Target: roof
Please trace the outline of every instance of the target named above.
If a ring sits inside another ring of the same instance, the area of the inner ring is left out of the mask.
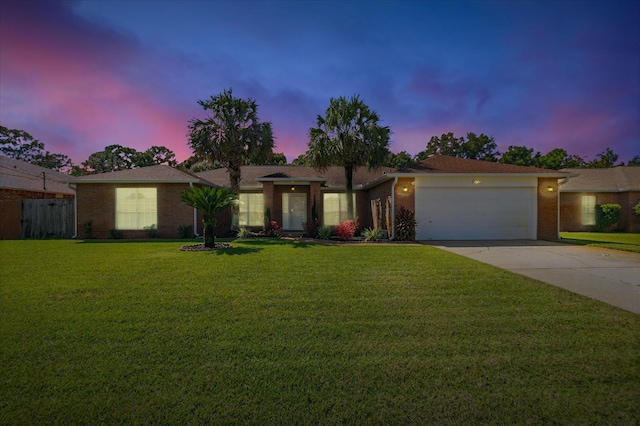
[[[346,185],[344,167],[336,166],[329,167],[325,170],[319,170],[306,166],[241,166],[241,180],[240,185],[243,190],[262,189],[262,182],[267,181],[293,183],[317,181],[323,182],[324,187],[332,189],[344,189]],[[383,168],[370,170],[366,167],[360,167],[353,174],[353,184],[355,188],[379,177],[385,172],[390,172],[395,169]],[[226,167],[197,173],[196,175],[219,186],[230,186],[228,173]]]
[[[618,166],[613,168],[593,169],[564,169],[562,170],[577,175],[560,186],[559,190],[562,192],[617,192],[640,191],[640,167],[636,166]]]
[[[4,156],[0,156],[0,188],[16,189],[47,193],[76,194],[65,182],[74,178],[68,175],[49,169]]]
[[[399,173],[418,174],[430,173],[459,174],[517,174],[540,175],[556,175],[562,177],[569,175],[556,170],[500,163],[490,161],[476,160],[440,155],[435,155],[408,167],[398,170]]]
[[[89,175],[74,178],[71,182],[76,184],[89,183],[197,183],[207,185],[212,184],[195,175],[187,172],[182,171],[166,165],[155,165],[153,166],[143,167]]]

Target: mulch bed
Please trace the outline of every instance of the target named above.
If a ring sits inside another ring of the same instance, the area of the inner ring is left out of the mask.
[[[207,251],[227,249],[234,247],[231,244],[222,242],[215,243],[215,248],[211,248],[205,247],[203,243],[197,244],[187,245],[180,247],[180,251]]]

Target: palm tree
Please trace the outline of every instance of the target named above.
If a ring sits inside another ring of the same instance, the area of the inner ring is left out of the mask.
[[[212,164],[219,162],[226,165],[230,180],[230,186],[234,193],[239,194],[241,175],[241,166],[245,164],[263,164],[273,156],[274,141],[270,122],[261,123],[258,118],[256,101],[249,99],[243,99],[234,97],[230,89],[205,101],[199,99],[198,104],[211,114],[204,120],[192,119],[189,124],[189,145],[197,157],[206,159]],[[234,225],[237,218],[237,207],[234,207],[233,217]]]
[[[217,221],[216,214],[229,207],[236,205],[237,194],[228,188],[224,188],[204,186],[202,187],[192,187],[181,193],[181,201],[191,207],[194,207],[202,213],[204,247],[215,248],[215,237],[214,232]]]
[[[355,219],[352,194],[353,190],[353,173],[358,167],[365,166],[374,168],[382,165],[388,152],[390,130],[388,126],[381,126],[377,124],[380,120],[376,112],[372,110],[356,95],[348,99],[342,97],[330,99],[330,103],[324,117],[317,115],[317,127],[310,128],[310,139],[307,155],[309,162],[315,167],[321,170],[325,170],[332,165],[343,166],[345,171],[347,202],[347,211],[349,219]]]

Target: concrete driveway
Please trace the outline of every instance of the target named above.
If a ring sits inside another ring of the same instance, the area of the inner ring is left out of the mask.
[[[635,313],[640,313],[640,253],[635,253],[541,241],[521,240],[523,241],[421,241],[423,243],[485,263],[545,282]]]

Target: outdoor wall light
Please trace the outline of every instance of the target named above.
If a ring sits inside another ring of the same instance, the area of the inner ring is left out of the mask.
[[[408,191],[408,188],[405,184],[402,189],[405,193],[406,192]]]
[[[548,186],[547,189],[548,192],[553,192],[554,190],[555,189],[551,186]]]
[[[473,179],[473,184],[476,185],[478,185],[482,183],[483,182],[479,179],[475,179],[474,181]]]
[[[292,186],[291,189],[291,191],[295,191],[295,186]]]

